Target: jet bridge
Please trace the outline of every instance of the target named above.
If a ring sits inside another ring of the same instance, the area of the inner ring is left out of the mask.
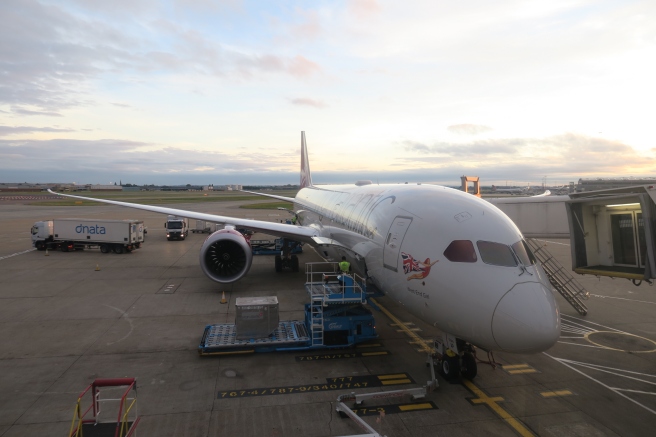
[[[491,198],[486,200],[498,207],[512,219],[526,238],[569,238],[572,258],[572,270],[577,273],[630,279],[638,286],[642,280],[650,282],[656,278],[656,186],[647,185],[615,189],[576,193],[564,196],[542,196],[518,198]]]
[[[639,186],[618,189],[572,194],[569,201],[565,203],[570,233],[572,260],[572,270],[577,273],[631,279],[637,286],[642,280],[649,281],[656,279],[655,249],[656,223],[656,186]]]

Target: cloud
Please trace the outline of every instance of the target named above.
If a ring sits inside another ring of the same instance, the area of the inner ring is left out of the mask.
[[[366,20],[371,18],[379,14],[382,9],[377,0],[351,0],[348,2],[347,9],[348,13],[352,14],[358,20]]]
[[[199,174],[246,175],[256,173],[268,174],[278,172],[287,172],[298,167],[297,154],[276,153],[270,150],[250,150],[248,154],[239,153],[234,155],[217,151],[164,146],[145,142],[114,139],[90,140],[58,139],[54,140],[0,140],[0,173],[4,179],[13,171],[24,175],[19,179],[43,180],[39,173],[44,172],[57,175],[56,180],[80,180],[80,175],[86,175],[96,181],[103,175],[123,175],[142,180],[159,175],[161,183],[166,183],[165,175],[175,173],[190,175]]]
[[[327,104],[322,101],[308,98],[294,98],[289,100],[293,105],[309,106],[317,108],[324,108],[328,106]]]
[[[59,133],[68,132],[72,132],[75,130],[66,128],[44,127],[18,126],[4,126],[0,125],[0,137],[5,136],[21,134],[26,134],[38,132]]]
[[[459,124],[455,125],[447,126],[447,131],[458,134],[475,135],[482,133],[487,132],[492,130],[492,128],[482,125],[468,124]]]
[[[573,133],[567,133],[541,138],[512,138],[479,140],[462,143],[448,142],[436,142],[430,145],[408,140],[397,143],[407,152],[397,162],[407,165],[413,164],[417,169],[438,168],[459,168],[460,173],[468,169],[478,175],[485,174],[497,180],[517,180],[532,181],[539,180],[544,175],[557,176],[561,178],[590,177],[642,175],[651,174],[656,166],[656,159],[642,154],[623,142]],[[412,158],[408,153],[421,155],[421,158]],[[519,178],[517,174],[522,174],[524,178]]]
[[[240,44],[226,44],[217,36],[204,32],[183,20],[166,19],[167,9],[155,1],[137,1],[121,0],[120,5],[99,6],[100,2],[77,0],[74,5],[63,3],[48,4],[32,0],[3,0],[0,9],[0,105],[9,105],[11,113],[19,115],[45,116],[61,116],[61,112],[74,107],[95,105],[94,90],[99,84],[129,82],[136,73],[142,81],[148,80],[144,75],[171,76],[190,73],[218,77],[228,80],[258,79],[263,75],[279,73],[298,78],[308,78],[322,70],[318,63],[299,54],[280,54],[268,52],[266,47],[254,50],[245,41]],[[202,8],[205,2],[195,2]]]

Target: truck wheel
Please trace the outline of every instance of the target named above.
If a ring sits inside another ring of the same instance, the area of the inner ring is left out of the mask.
[[[41,251],[45,250],[46,247],[45,242],[41,241],[39,241],[35,243],[35,246],[37,250]]]
[[[122,254],[124,251],[124,249],[122,245],[115,245],[113,249],[116,254]]]
[[[66,242],[62,242],[60,246],[60,251],[63,252],[68,252],[68,246]]]
[[[275,271],[278,272],[282,272],[282,260],[280,255],[276,255],[275,258]]]
[[[110,247],[106,244],[102,244],[101,243],[100,248],[101,253],[105,254],[110,252]]]

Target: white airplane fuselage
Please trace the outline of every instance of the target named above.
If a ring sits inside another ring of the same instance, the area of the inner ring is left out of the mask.
[[[486,350],[501,350],[518,353],[544,351],[555,343],[560,333],[559,311],[546,276],[540,265],[501,266],[484,262],[479,249],[475,251],[474,259],[452,262],[443,254],[453,241],[471,241],[473,248],[480,242],[492,242],[510,246],[523,240],[521,233],[511,220],[493,205],[472,195],[441,186],[409,184],[397,185],[369,185],[362,186],[315,186],[302,189],[297,193],[295,206],[302,225],[314,228],[319,236],[334,239],[365,259],[368,276],[385,294],[407,307],[416,316],[440,329]]]

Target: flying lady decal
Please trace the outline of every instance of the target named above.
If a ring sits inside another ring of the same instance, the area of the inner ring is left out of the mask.
[[[414,259],[411,255],[404,252],[401,252],[404,273],[406,274],[413,273],[407,277],[408,282],[413,279],[423,279],[427,277],[430,273],[431,267],[440,260],[436,260],[431,262],[429,257],[424,262]]]

